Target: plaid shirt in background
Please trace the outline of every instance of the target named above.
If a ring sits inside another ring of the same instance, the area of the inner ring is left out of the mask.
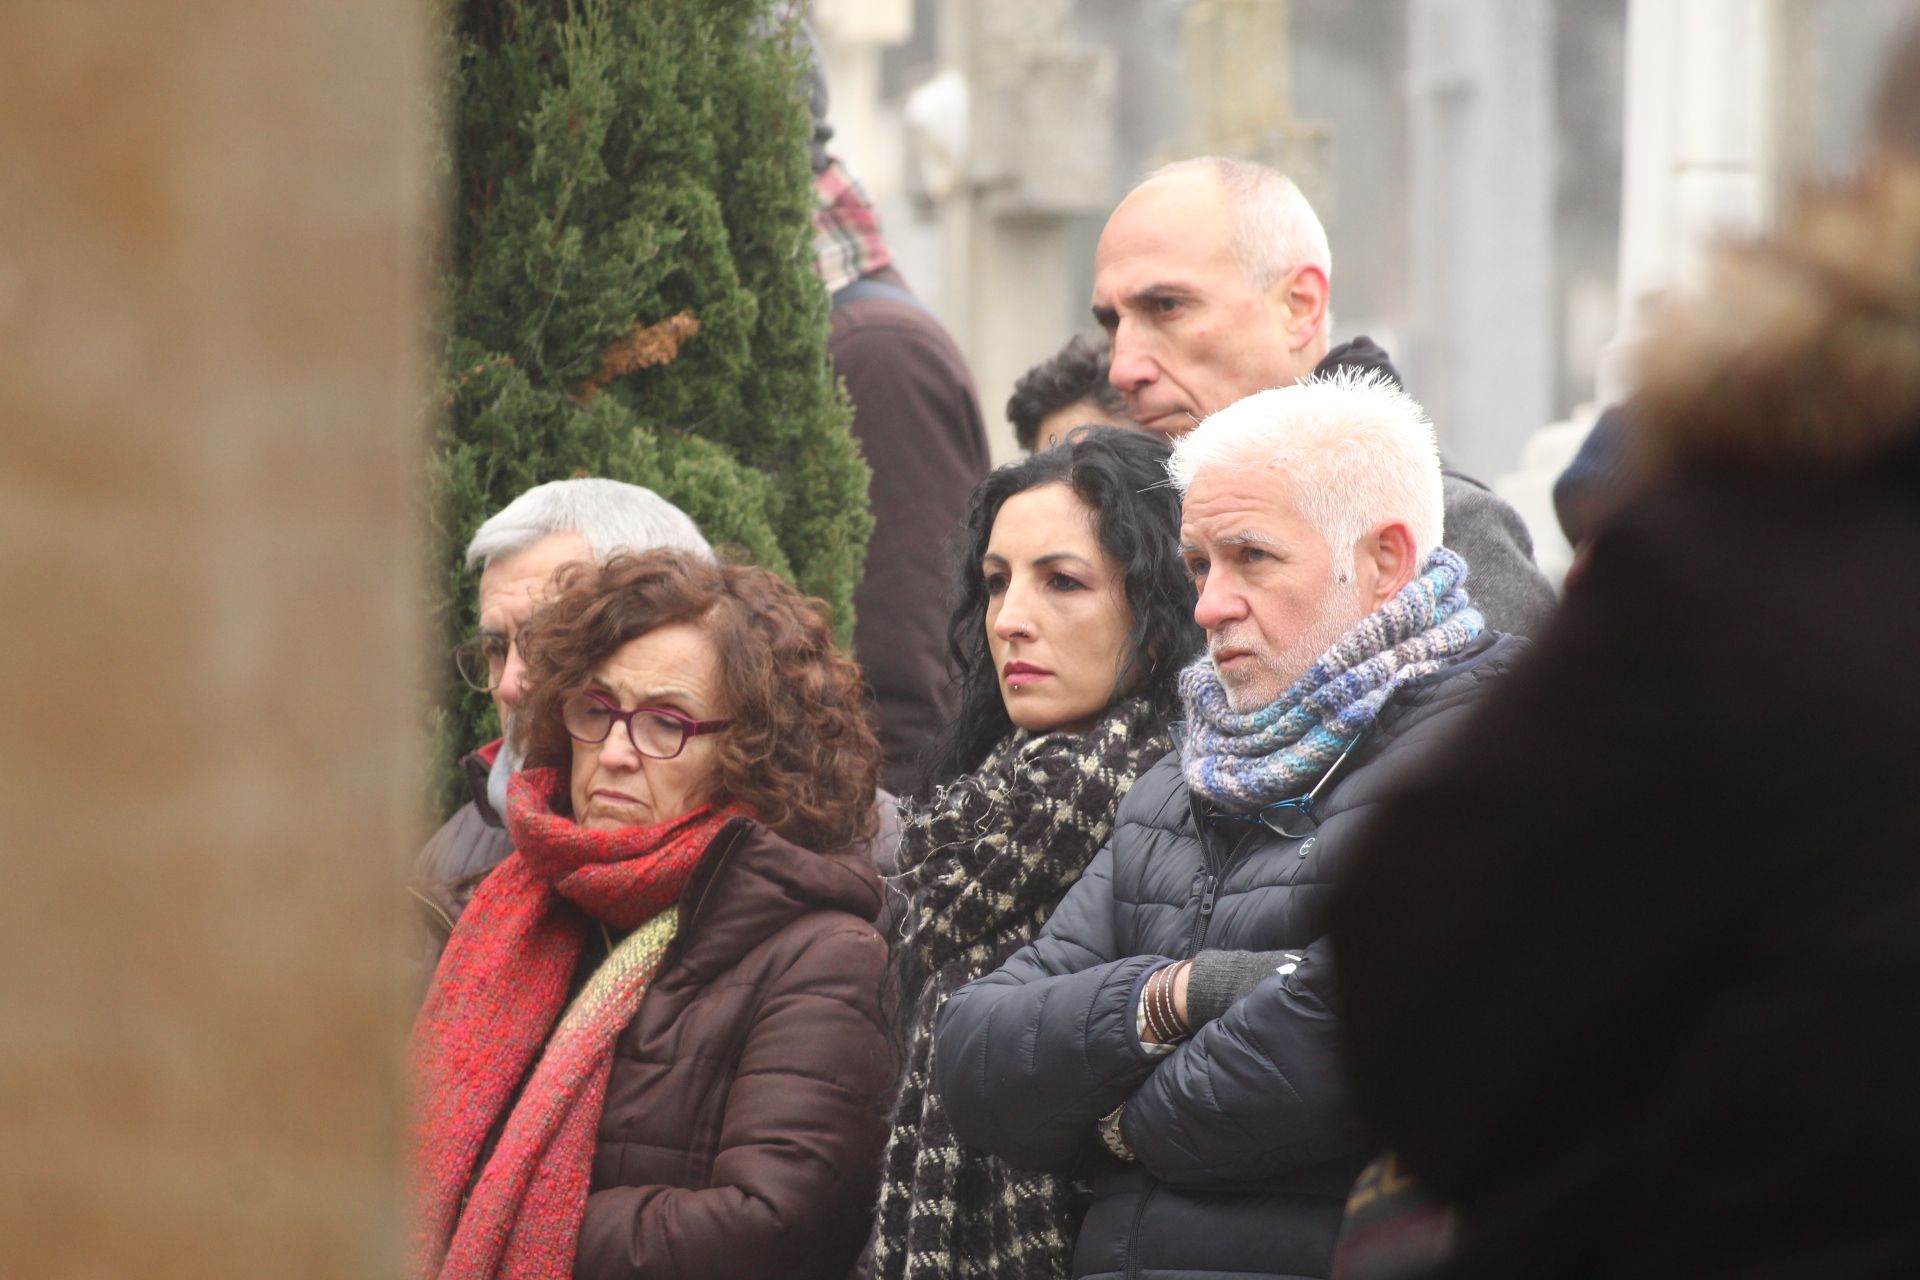
[[[830,295],[860,279],[891,264],[892,256],[882,237],[878,213],[869,200],[860,181],[836,158],[830,158],[826,168],[815,177],[816,209],[814,214],[816,267]]]

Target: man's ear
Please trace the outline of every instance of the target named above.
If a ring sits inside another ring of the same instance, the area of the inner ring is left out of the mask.
[[[1359,584],[1368,613],[1375,610],[1399,593],[1418,574],[1415,543],[1409,527],[1403,522],[1384,524],[1360,538],[1355,548],[1355,561]]]
[[[1324,320],[1330,300],[1330,284],[1324,271],[1317,266],[1303,265],[1282,276],[1272,287],[1284,309],[1289,350],[1298,351],[1312,342],[1323,330]]]

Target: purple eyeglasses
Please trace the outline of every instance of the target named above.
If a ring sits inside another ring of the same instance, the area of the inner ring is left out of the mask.
[[[669,709],[646,706],[625,710],[603,695],[589,690],[568,697],[562,708],[563,725],[571,737],[583,743],[598,744],[606,741],[615,723],[624,723],[631,743],[638,754],[655,759],[671,759],[680,754],[689,738],[722,730],[733,724],[731,719],[696,720]]]

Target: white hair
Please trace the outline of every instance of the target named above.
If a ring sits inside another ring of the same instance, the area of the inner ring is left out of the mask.
[[[1184,497],[1199,474],[1219,470],[1269,470],[1299,512],[1334,552],[1337,566],[1360,538],[1387,523],[1406,523],[1412,535],[1418,565],[1441,543],[1443,512],[1442,477],[1435,433],[1422,407],[1379,371],[1343,369],[1293,385],[1255,393],[1213,414],[1175,443],[1167,466],[1171,480]]]
[[[527,490],[482,524],[466,548],[466,564],[470,570],[523,551],[550,535],[571,532],[581,535],[596,558],[667,548],[687,551],[711,560],[712,550],[692,519],[676,506],[645,487],[606,479],[581,478],[548,482]]]
[[[1331,281],[1331,253],[1326,231],[1309,202],[1290,178],[1265,164],[1225,156],[1211,155],[1170,163],[1150,173],[1138,186],[1175,174],[1204,170],[1217,178],[1229,196],[1234,253],[1251,286],[1263,291],[1287,273],[1303,265],[1316,266]]]

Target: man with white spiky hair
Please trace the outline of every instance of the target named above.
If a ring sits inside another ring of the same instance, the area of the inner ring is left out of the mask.
[[[1075,1247],[1075,1275],[1326,1277],[1348,1189],[1370,1153],[1352,1118],[1339,1048],[1340,1017],[1326,957],[1324,910],[1364,811],[1403,778],[1429,765],[1486,686],[1508,666],[1520,642],[1488,630],[1463,589],[1464,565],[1441,541],[1444,505],[1437,445],[1424,411],[1388,378],[1348,370],[1245,397],[1177,441],[1168,471],[1183,496],[1181,547],[1199,591],[1196,613],[1209,649],[1182,677],[1187,719],[1174,730],[1179,749],[1148,771],[1120,803],[1113,836],[1031,946],[948,1000],[935,1033],[939,1083],[957,1135],[1017,1166],[1091,1180],[1096,1193]]]
[[[1182,552],[1202,594],[1195,618],[1208,633],[1213,674],[1233,712],[1252,712],[1280,696],[1365,616],[1393,598],[1421,570],[1441,541],[1442,487],[1433,435],[1419,406],[1380,375],[1343,371],[1289,389],[1260,392],[1215,415],[1177,445],[1168,470],[1183,495]],[[1273,613],[1295,614],[1302,622],[1293,627]]]

